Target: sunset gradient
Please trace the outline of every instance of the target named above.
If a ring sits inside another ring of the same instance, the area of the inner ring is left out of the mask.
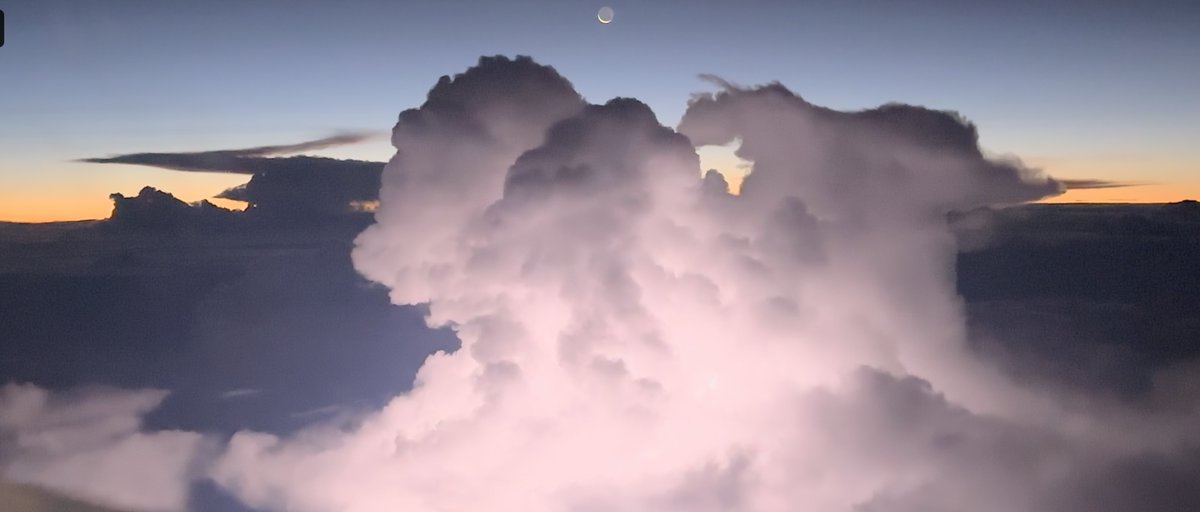
[[[1200,197],[1200,151],[1195,144],[1195,119],[1200,118],[1200,67],[1181,64],[1200,62],[1200,5],[1195,2],[1012,2],[947,6],[939,1],[755,2],[752,9],[737,3],[674,0],[612,3],[621,19],[606,26],[595,22],[596,6],[552,0],[470,3],[459,0],[419,3],[373,0],[346,6],[334,3],[272,1],[199,3],[159,2],[81,3],[59,0],[14,3],[0,0],[9,31],[0,58],[5,93],[0,98],[0,220],[32,222],[106,217],[111,192],[130,194],[149,184],[189,201],[211,197],[246,177],[190,174],[124,166],[79,164],[76,160],[140,152],[208,151],[310,140],[345,131],[387,131],[403,108],[418,103],[430,78],[458,71],[484,54],[530,55],[568,75],[581,95],[597,104],[621,96],[643,99],[667,127],[678,122],[692,93],[714,89],[699,73],[747,85],[779,81],[808,101],[848,112],[896,102],[958,112],[977,125],[983,150],[1013,156],[1060,179],[1110,181],[1138,186],[1070,191],[1052,201],[1161,202]],[[393,154],[386,140],[330,150],[330,154],[379,162]]]

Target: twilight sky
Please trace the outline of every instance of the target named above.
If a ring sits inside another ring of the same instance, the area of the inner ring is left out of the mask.
[[[1196,512],[1200,504],[1200,206],[1196,135],[1200,5],[1093,2],[1085,7],[1028,2],[976,8],[949,1],[660,1],[616,2],[611,26],[596,22],[597,2],[321,2],[306,0],[39,2],[14,7],[1,0],[10,29],[0,56],[0,467],[0,510],[96,510],[129,512],[463,512],[786,512],[799,508],[831,512]],[[710,167],[736,174],[738,157],[754,162],[748,179],[728,181]],[[215,207],[204,200],[249,205],[243,212]],[[92,218],[94,222],[12,223]],[[1021,204],[1035,202],[1158,204]]]
[[[1143,186],[1070,191],[1056,201],[1159,202],[1200,197],[1200,150],[1195,142],[1200,111],[1200,3],[1184,1],[1132,2],[996,2],[986,7],[946,1],[845,0],[716,2],[663,0],[613,0],[616,22],[602,27],[593,16],[603,2],[573,0],[480,2],[326,1],[125,1],[97,2],[0,0],[8,25],[6,44],[0,50],[0,220],[39,221],[106,217],[112,206],[106,195],[153,185],[189,201],[205,198],[246,180],[246,176],[171,172],[145,167],[75,163],[77,159],[135,152],[199,151],[299,142],[343,131],[379,131],[378,138],[316,154],[379,161],[393,153],[384,135],[400,110],[419,103],[433,77],[460,71],[485,54],[527,54],[561,71],[591,103],[628,95],[648,102],[665,125],[677,124],[691,92],[710,89],[696,74],[711,73],[744,85],[778,80],[810,101],[837,109],[861,109],[895,101],[959,111],[978,125],[984,150],[1017,156],[1059,178],[1109,180]]]

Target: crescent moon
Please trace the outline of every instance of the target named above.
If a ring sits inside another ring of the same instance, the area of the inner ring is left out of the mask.
[[[612,22],[614,18],[614,11],[611,7],[605,6],[600,9],[597,14],[597,20],[602,24],[608,24]]]

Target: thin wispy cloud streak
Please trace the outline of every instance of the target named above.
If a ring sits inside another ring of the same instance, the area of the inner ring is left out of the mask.
[[[168,153],[135,153],[106,157],[86,158],[78,161],[89,163],[104,163],[141,165],[179,171],[251,174],[273,170],[285,169],[301,160],[279,159],[266,157],[299,153],[364,142],[379,136],[367,131],[341,134],[296,144],[264,146],[242,149]],[[364,162],[353,160],[345,160],[352,164],[372,164],[375,162]],[[320,159],[320,161],[339,161],[334,159]],[[319,157],[306,157],[314,159]]]
[[[1099,179],[1066,179],[1060,181],[1067,190],[1082,189],[1103,189],[1132,187],[1146,185],[1146,183],[1103,180]]]
[[[297,217],[334,216],[356,211],[359,205],[377,200],[383,162],[343,159],[304,155],[288,156],[273,156],[324,149],[363,142],[379,135],[365,132],[339,135],[288,145],[263,146],[243,149],[177,153],[139,153],[81,160],[90,163],[142,165],[177,171],[225,173],[252,175],[249,182],[217,193],[214,197],[245,202],[254,210],[276,216]]]

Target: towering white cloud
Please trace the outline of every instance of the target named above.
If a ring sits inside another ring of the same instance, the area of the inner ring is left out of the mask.
[[[587,106],[561,76],[526,59],[487,58],[462,75],[440,80],[422,107],[402,113],[392,136],[397,153],[385,170],[377,223],[358,238],[353,257],[362,274],[388,287],[395,303],[430,303],[429,324],[454,327],[463,348],[431,356],[417,375],[415,389],[351,426],[316,426],[290,438],[239,432],[213,471],[214,479],[252,506],[279,510],[576,512],[607,511],[980,511],[1104,509],[1080,496],[1080,468],[1108,468],[1129,457],[1184,442],[1181,426],[1164,426],[1160,443],[1139,443],[1137,424],[1113,425],[1105,420],[1132,418],[1122,412],[1065,411],[1059,402],[1011,382],[965,350],[962,313],[953,288],[954,241],[944,221],[949,210],[1030,200],[1057,192],[1061,185],[1015,164],[988,160],[980,152],[973,127],[955,115],[902,105],[847,114],[812,106],[780,86],[728,90],[694,100],[678,131],[661,126],[647,106],[628,98]],[[694,145],[723,143],[741,138],[740,156],[756,163],[739,196],[726,195],[716,175],[700,180]]]

